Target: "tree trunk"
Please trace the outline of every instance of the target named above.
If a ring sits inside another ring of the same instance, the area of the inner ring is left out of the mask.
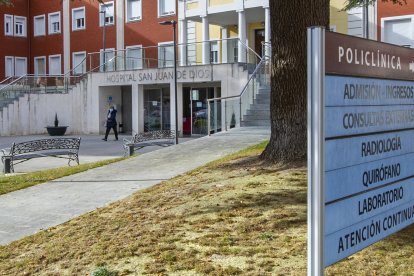
[[[272,35],[272,62],[273,66],[271,72],[271,136],[269,144],[262,154],[262,158],[274,162],[287,163],[306,160],[307,150],[307,26],[329,26],[329,0],[269,0],[270,7]]]

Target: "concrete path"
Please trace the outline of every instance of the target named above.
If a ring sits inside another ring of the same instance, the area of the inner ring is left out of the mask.
[[[43,229],[60,224],[78,216],[126,197],[138,190],[149,187],[171,178],[189,171],[207,163],[255,144],[269,138],[271,131],[267,128],[256,128],[250,127],[236,129],[226,132],[185,142],[181,144],[146,153],[127,160],[81,173],[29,188],[0,196],[0,244],[6,244],[10,242],[35,233]]]
[[[107,141],[102,141],[103,135],[91,135],[69,136],[64,137],[81,137],[81,143],[79,153],[80,164],[82,164],[104,160],[110,159],[123,156],[123,144],[122,139],[126,137],[130,138],[131,135],[120,134],[118,141],[114,141],[114,136],[112,132]],[[24,173],[48,169],[67,166],[67,159],[52,158],[48,158],[34,159],[15,166],[15,173]],[[29,136],[0,137],[0,149],[6,148],[10,148],[13,142],[21,142],[34,140],[52,138],[47,135],[32,135]],[[139,150],[138,153],[141,154],[160,149],[158,146],[151,146]],[[195,138],[180,138],[178,143],[186,142]],[[2,164],[0,162],[0,174],[2,174],[3,170]]]

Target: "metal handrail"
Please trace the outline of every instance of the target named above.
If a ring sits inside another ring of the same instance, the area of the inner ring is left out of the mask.
[[[177,43],[176,46],[181,47],[187,46],[186,47],[197,45],[201,45],[207,43],[217,42],[232,41],[236,41],[244,47],[246,51],[246,56],[250,51],[259,62],[262,58],[261,56],[245,43],[238,38],[227,38],[223,39],[213,39],[205,41],[199,41],[188,43]],[[142,51],[145,56],[145,50],[150,49],[156,49],[164,47],[169,47],[173,46],[173,43],[169,44],[150,46],[136,47]],[[119,50],[108,50],[104,52],[110,53],[114,53],[115,56],[121,56],[125,59],[124,54],[130,49],[123,49]],[[92,56],[100,55],[103,53],[100,51],[98,52],[92,52],[87,54],[87,55],[91,61]],[[95,70],[108,63],[108,61],[103,64],[92,68],[91,63],[89,67],[89,72]],[[142,58],[143,60],[148,59],[143,56]],[[157,59],[160,60],[165,60],[163,59]]]
[[[207,101],[221,100],[226,99],[242,97],[245,92],[247,89],[249,84],[253,79],[256,75],[262,64],[266,62],[267,58],[268,57],[265,57],[261,59],[261,60],[249,78],[246,84],[239,95],[229,96],[224,97],[214,98],[207,99]]]
[[[207,115],[208,117],[208,135],[210,135],[211,129],[211,121],[210,116],[211,108],[210,106],[212,101],[217,101],[229,99],[238,98],[240,99],[240,123],[241,121],[241,115],[242,117],[241,110],[241,100],[243,95],[247,90],[251,82],[256,76],[258,72],[262,66],[264,64],[267,62],[268,58],[267,56],[263,56],[263,57],[249,78],[246,84],[239,95],[230,96],[222,97],[207,99],[208,109]]]
[[[73,72],[87,60],[87,56],[85,56],[85,58],[73,68],[64,74],[65,78],[68,74],[70,76],[74,74],[70,74]],[[80,73],[79,75],[81,75]]]
[[[12,78],[11,76],[10,76],[6,78],[0,82],[0,85],[6,82]]]
[[[20,77],[8,84],[3,87],[0,88],[0,92],[1,92],[10,86],[15,84],[15,83],[19,81],[23,78],[28,76],[28,74],[27,74],[20,76]]]

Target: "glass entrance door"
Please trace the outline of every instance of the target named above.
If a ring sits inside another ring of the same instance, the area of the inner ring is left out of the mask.
[[[168,88],[164,88],[162,89],[149,89],[144,91],[144,132],[159,130],[171,130],[170,119],[170,94]]]
[[[214,88],[194,88],[190,89],[184,89],[184,106],[183,115],[184,119],[183,126],[183,130],[184,134],[191,135],[207,135],[208,131],[208,120],[207,116],[208,114],[207,98],[214,98]]]

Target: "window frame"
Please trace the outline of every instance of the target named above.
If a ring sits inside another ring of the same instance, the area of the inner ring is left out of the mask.
[[[33,36],[36,37],[41,36],[45,36],[46,34],[46,19],[45,14],[41,15],[38,15],[33,17]],[[44,32],[39,34],[40,33],[36,33],[36,19],[38,19],[39,18],[43,18],[43,26]]]
[[[177,4],[175,0],[174,1],[174,11],[173,11],[170,13],[166,13],[162,14],[161,11],[161,7],[160,2],[163,1],[169,1],[167,0],[157,0],[157,10],[158,16],[159,18],[163,17],[172,16],[176,15],[176,11],[177,7],[176,6]],[[174,0],[169,0],[172,1]]]
[[[414,15],[410,14],[412,15],[393,16],[389,17],[385,17],[381,18],[381,42],[385,42],[385,24],[394,21],[408,20],[409,18],[411,24],[410,28],[411,28],[410,32],[411,38],[411,45],[399,45],[405,47],[410,46],[410,48],[413,48],[414,46]],[[390,43],[388,42],[386,42],[386,43]],[[396,45],[398,44],[393,44]]]
[[[83,7],[73,8],[72,11],[72,31],[86,30],[86,10],[84,5]],[[77,20],[75,18],[75,13],[76,11],[80,11],[82,10],[83,12],[83,26],[81,27],[77,27]]]
[[[61,54],[56,54],[54,55],[49,55],[48,58],[48,75],[55,76],[63,75],[62,74],[62,58]],[[53,58],[57,58],[55,57],[59,57],[60,63],[59,74],[52,74],[51,71],[51,59]]]
[[[111,72],[115,71],[115,69],[112,62],[109,68],[111,68],[111,70],[106,69],[105,71],[104,70],[103,65],[107,63],[106,62],[104,59],[104,53],[103,49],[101,49],[99,50],[100,56],[100,72],[107,72]],[[113,55],[113,57],[111,57],[111,59],[114,58],[116,54],[116,52],[115,48],[105,48],[105,53],[112,53]],[[108,62],[109,60],[106,54],[105,54],[105,58]]]
[[[16,28],[16,27],[18,23],[22,23],[22,33],[20,34],[15,31],[15,29],[13,30],[14,32],[14,36],[17,37],[27,37],[27,18],[24,16],[16,16],[15,14],[14,19],[13,27]],[[22,22],[17,22],[20,20],[22,20]]]
[[[102,27],[105,25],[106,26],[110,26],[115,25],[115,6],[114,1],[111,1],[107,2],[100,4],[99,9],[99,26]],[[110,23],[104,23],[107,17],[103,18],[103,14],[100,12],[103,11],[103,6],[108,6],[111,5],[113,10],[112,22]]]
[[[7,36],[14,36],[14,19],[13,15],[8,14],[4,14],[4,35]],[[8,23],[10,23],[9,30],[9,32],[7,32],[6,25]],[[7,18],[11,20],[10,22],[7,22]]]
[[[47,73],[46,68],[47,70],[46,61],[47,63],[46,56],[36,56],[38,57],[34,57],[34,74],[37,76],[41,76],[43,75],[39,75],[37,68],[37,67],[36,61],[38,60],[42,60],[43,58],[44,62],[44,71],[46,75]]]
[[[14,59],[14,76],[25,76],[23,75],[27,74],[28,68],[27,57],[19,57],[15,56]],[[21,75],[17,75],[16,72],[16,68],[17,60],[24,60],[25,62],[25,73]]]
[[[131,22],[135,22],[142,21],[143,14],[142,9],[142,0],[137,0],[135,1],[139,1],[140,10],[140,14],[139,18],[131,20],[129,17],[129,13],[128,2],[132,0],[125,0],[125,22],[127,23]]]
[[[85,73],[86,73],[86,58],[87,52],[85,51],[81,51],[77,52],[72,52],[72,74],[74,75],[81,75]],[[75,65],[75,55],[80,55],[81,53],[84,57],[84,60],[82,68],[82,72],[81,73],[77,73],[75,74],[75,67],[77,67],[80,63]]]
[[[59,11],[57,12],[49,13],[48,16],[48,33],[49,35],[60,34],[62,30],[61,17],[61,12]],[[53,29],[52,24],[54,23],[56,23],[51,21],[51,17],[55,16],[58,15],[59,21],[59,31],[55,32],[52,32]]]
[[[15,75],[15,63],[14,56],[6,56],[4,57],[5,67],[5,77],[14,77]],[[12,60],[11,66],[12,64],[11,71],[11,75],[7,75],[7,60],[10,59]]]
[[[164,65],[165,66],[160,66],[160,63],[162,59],[160,57],[160,50],[163,46],[165,49],[168,45],[173,48],[173,52],[174,50],[174,41],[169,41],[165,42],[159,42],[158,45],[158,54],[157,52],[158,58],[158,68],[170,68],[174,67],[174,64],[173,64],[170,66],[165,65],[166,64],[166,60],[164,60]]]
[[[142,44],[140,45],[135,45],[127,46],[125,50],[126,50],[125,57],[128,58],[128,51],[131,50],[138,49],[142,52],[140,53],[141,57],[141,62],[139,67],[135,68],[129,68],[128,63],[128,59],[126,59],[126,66],[127,70],[134,70],[143,69],[144,67],[143,47],[143,45]]]

